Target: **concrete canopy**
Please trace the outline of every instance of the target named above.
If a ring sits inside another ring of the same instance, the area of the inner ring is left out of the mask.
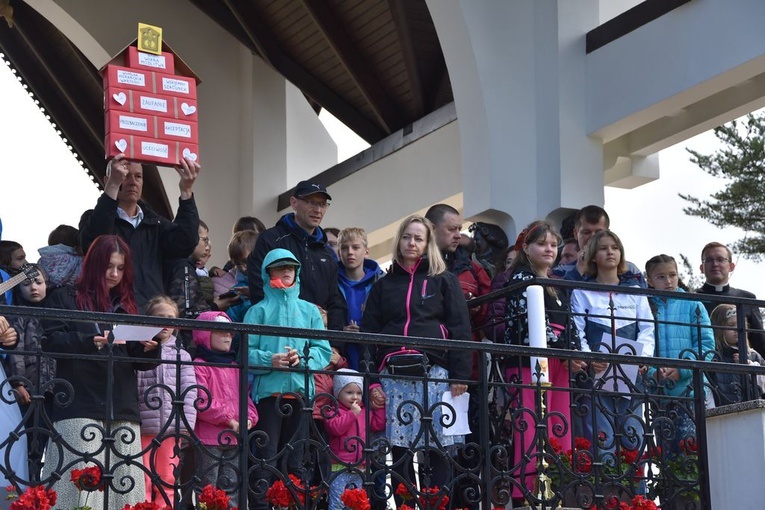
[[[405,215],[446,200],[472,218],[502,223],[511,235],[529,221],[543,216],[556,220],[587,203],[603,203],[603,185],[634,186],[659,177],[657,150],[764,105],[765,54],[756,20],[765,19],[765,4],[752,0],[521,0],[510,2],[451,0],[367,0],[355,2],[309,0],[208,2],[189,0],[115,2],[12,0],[16,25],[11,29],[0,22],[0,48],[52,117],[96,181],[103,179],[101,90],[95,69],[134,36],[138,19],[165,27],[167,40],[205,80],[200,99],[206,105],[201,136],[207,156],[198,203],[220,249],[234,217],[251,213],[271,224],[285,208],[285,198],[298,179],[314,177],[333,187],[335,202],[324,222],[329,226],[362,225],[370,232],[376,257],[387,253],[391,228]],[[327,108],[374,146],[352,160],[338,165],[333,143],[311,115],[319,107]],[[173,211],[165,194],[174,181],[160,172],[151,202],[166,215]]]

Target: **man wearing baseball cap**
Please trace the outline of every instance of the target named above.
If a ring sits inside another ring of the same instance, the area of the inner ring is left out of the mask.
[[[346,319],[346,304],[338,288],[338,270],[337,261],[331,249],[327,245],[327,238],[320,225],[330,204],[331,197],[324,185],[310,181],[301,181],[296,186],[290,199],[290,204],[293,211],[281,217],[275,226],[261,233],[247,260],[248,281],[251,301],[254,305],[263,299],[263,282],[261,274],[261,265],[267,253],[276,248],[283,248],[291,251],[302,265],[300,298],[315,304],[327,313],[327,329],[342,330]]]

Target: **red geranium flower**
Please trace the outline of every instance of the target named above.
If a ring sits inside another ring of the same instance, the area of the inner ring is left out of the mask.
[[[637,461],[639,452],[636,450],[626,449],[622,449],[620,453],[620,458],[623,463],[629,464],[633,464]]]
[[[575,471],[583,473],[590,473],[592,470],[592,460],[588,451],[577,451],[575,455],[574,460],[572,463]]]
[[[304,507],[306,503],[306,491],[301,481],[296,475],[290,474],[289,477],[294,486],[294,489],[296,493],[299,504]]]
[[[589,450],[591,447],[591,442],[588,440],[582,437],[575,437],[574,442],[574,446],[576,450]]]
[[[288,489],[282,480],[276,480],[266,492],[266,501],[273,506],[279,508],[287,508],[293,503],[293,499]]]
[[[644,457],[644,458],[649,459],[657,459],[661,458],[662,454],[662,450],[661,446],[650,446],[647,451]]]
[[[56,492],[52,490],[47,490],[42,486],[28,487],[21,496],[10,504],[9,510],[51,510],[53,506],[56,502],[57,496]]]
[[[422,488],[423,495],[418,498],[423,508],[430,509],[437,508],[437,510],[446,510],[449,500],[448,496],[441,494],[440,488],[434,487]]]
[[[286,508],[293,507],[297,504],[290,490],[282,480],[276,480],[266,492],[266,501],[273,506],[281,508]],[[306,490],[299,478],[294,475],[290,474],[289,478],[292,484],[293,489],[297,495],[297,499],[301,506],[305,506],[306,498]],[[311,487],[311,491],[314,492],[315,488]]]
[[[156,502],[142,502],[136,504],[132,506],[128,504],[125,505],[122,510],[171,510],[170,507],[164,507],[164,509],[160,509],[160,508]]]
[[[79,470],[74,468],[71,472],[71,480],[79,491],[93,491],[97,489],[102,492],[105,489],[101,483],[101,476],[102,474],[100,468],[96,466],[90,466]]]
[[[694,437],[690,437],[685,440],[680,441],[679,445],[682,451],[687,455],[696,455],[698,452],[698,446]]]
[[[636,495],[632,500],[632,509],[638,510],[642,509],[649,510],[658,510],[657,505],[653,501],[646,499],[641,495]]]
[[[562,453],[563,452],[563,448],[558,439],[559,438],[552,437],[550,438],[549,439],[549,443],[554,453],[558,455]]]
[[[225,491],[218,489],[210,484],[209,484],[203,488],[199,498],[199,505],[201,510],[227,510],[229,505],[230,498]]]
[[[411,494],[409,490],[403,483],[399,483],[394,494],[401,497],[402,499],[407,500],[411,498]]]
[[[359,488],[354,489],[346,489],[341,496],[341,501],[345,506],[347,508],[351,510],[371,510],[371,505],[366,490]]]

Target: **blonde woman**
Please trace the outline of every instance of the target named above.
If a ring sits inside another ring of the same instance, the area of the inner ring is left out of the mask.
[[[360,330],[367,332],[404,336],[467,340],[471,339],[470,323],[466,302],[457,278],[447,270],[435,241],[432,222],[421,216],[415,214],[405,219],[399,227],[394,240],[393,263],[390,272],[374,284],[367,299]],[[394,489],[401,480],[413,485],[412,451],[417,450],[424,453],[427,477],[422,483],[424,487],[441,486],[449,482],[449,459],[435,447],[437,440],[442,448],[462,442],[462,436],[445,435],[442,420],[443,406],[435,406],[449,390],[454,398],[467,391],[467,385],[460,382],[448,383],[445,379],[467,380],[471,374],[472,355],[466,351],[385,346],[377,349],[376,360],[381,376],[398,375],[423,376],[426,368],[431,379],[426,386],[420,379],[381,377],[381,383],[386,396],[387,436],[393,448],[394,470]],[[432,422],[423,421],[422,411],[432,415]]]

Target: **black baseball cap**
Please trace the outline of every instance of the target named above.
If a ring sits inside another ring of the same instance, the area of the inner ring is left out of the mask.
[[[325,186],[321,184],[314,182],[305,180],[299,182],[295,188],[293,196],[297,198],[302,198],[314,194],[320,193],[325,195],[327,199],[331,200],[331,197],[327,191]]]

